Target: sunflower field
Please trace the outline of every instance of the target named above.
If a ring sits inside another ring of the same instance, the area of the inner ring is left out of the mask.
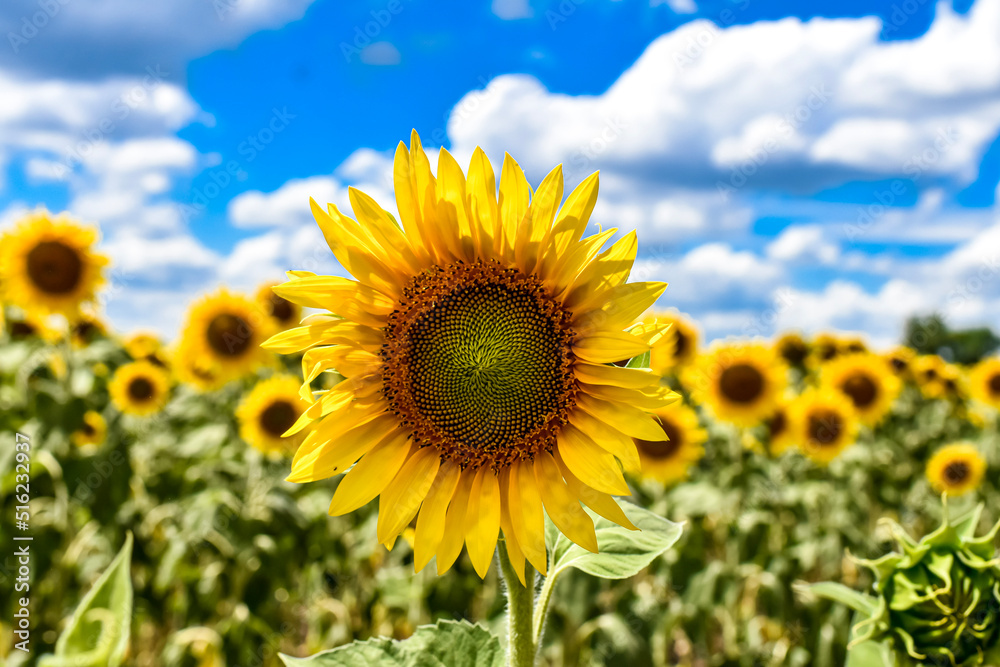
[[[444,151],[433,176],[416,135],[396,153],[398,221],[363,193],[351,191],[355,218],[312,202],[313,213],[349,278],[289,270],[286,283],[263,283],[254,295],[221,288],[196,296],[173,337],[113,330],[99,310],[109,271],[95,226],[39,209],[7,230],[0,242],[0,549],[0,657],[9,665],[129,665],[179,667],[310,665],[572,665],[685,666],[994,665],[1000,639],[1000,588],[991,527],[1000,519],[1000,496],[992,482],[1000,466],[996,411],[1000,406],[1000,358],[961,365],[905,346],[879,351],[849,332],[704,342],[697,322],[672,309],[663,283],[626,282],[641,239],[609,230],[586,233],[598,186],[596,175],[565,196],[558,168],[534,189],[509,156],[498,179],[480,150],[465,171]],[[30,608],[30,651],[22,645],[21,608]],[[30,568],[21,569],[18,544],[30,544]]]

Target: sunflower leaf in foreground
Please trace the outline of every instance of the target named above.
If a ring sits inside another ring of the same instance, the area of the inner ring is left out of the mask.
[[[601,517],[595,517],[595,526],[600,553],[592,553],[576,545],[552,528],[548,528],[549,536],[553,539],[551,564],[548,577],[553,578],[568,568],[577,568],[593,576],[608,579],[623,579],[636,575],[677,541],[682,533],[682,524],[677,524],[647,510],[623,501],[621,505],[629,518],[640,530],[631,531]]]
[[[354,279],[295,271],[274,292],[293,303],[327,311],[269,339],[264,347],[286,355],[302,352],[303,394],[313,402],[286,434],[307,433],[294,457],[289,482],[317,481],[344,473],[329,508],[332,515],[348,514],[379,497],[378,542],[389,546],[415,518],[414,563],[419,572],[434,557],[439,575],[451,568],[465,546],[477,574],[485,577],[502,531],[514,571],[523,584],[526,561],[546,572],[543,508],[565,536],[591,552],[599,550],[593,521],[581,505],[628,529],[635,529],[612,497],[631,493],[621,470],[639,460],[633,437],[656,442],[667,437],[652,413],[679,398],[650,370],[612,365],[645,355],[670,327],[659,323],[631,333],[630,326],[663,294],[664,282],[626,283],[638,250],[634,232],[603,249],[617,231],[611,228],[584,237],[597,196],[598,175],[589,176],[563,200],[562,169],[557,167],[533,190],[515,160],[506,156],[498,182],[482,149],[475,150],[466,176],[448,151],[441,149],[435,176],[415,131],[409,147],[400,142],[394,160],[394,187],[401,226],[370,197],[352,188],[348,193],[357,221],[311,200],[312,211],[335,257]],[[347,378],[328,391],[313,396],[309,383],[328,370]]]
[[[418,627],[410,638],[400,641],[379,638],[350,644],[306,658],[297,658],[281,655],[281,659],[287,667],[322,667],[327,666],[354,667],[502,667],[505,663],[505,655],[498,639],[483,627],[465,622],[440,621],[435,625]]]
[[[121,550],[106,570],[79,604],[65,629],[57,641],[54,655],[43,655],[39,661],[39,667],[104,667],[121,665],[129,643],[133,601],[133,589],[131,578],[132,533],[129,533]]]

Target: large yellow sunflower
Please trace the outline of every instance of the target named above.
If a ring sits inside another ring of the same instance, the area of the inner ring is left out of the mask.
[[[244,441],[263,453],[277,457],[286,454],[291,454],[304,438],[306,433],[300,432],[287,438],[281,436],[292,427],[309,405],[299,394],[300,381],[291,376],[276,376],[257,383],[242,401],[236,412],[240,425],[240,434]]]
[[[757,343],[726,343],[715,346],[683,374],[684,385],[689,388],[697,403],[708,406],[717,418],[742,426],[753,426],[772,414],[787,384],[787,368],[772,347]]]
[[[807,390],[793,402],[790,408],[790,420],[795,438],[803,452],[810,458],[819,463],[827,464],[838,456],[841,452],[855,442],[859,425],[853,404],[843,393],[829,388]]]
[[[223,288],[195,303],[189,311],[178,349],[192,356],[191,364],[208,372],[221,383],[247,375],[271,360],[271,355],[260,346],[276,329],[272,321],[251,301],[245,297],[231,293]]]
[[[102,415],[98,412],[90,410],[83,415],[81,426],[71,434],[71,440],[76,446],[95,445],[99,445],[103,443],[105,439],[107,431],[107,425],[105,420]]]
[[[658,312],[644,318],[645,322],[672,325],[661,341],[654,346],[651,352],[651,368],[658,373],[676,372],[689,364],[697,357],[699,337],[698,330],[692,321],[674,312]]]
[[[165,370],[147,361],[139,361],[126,364],[117,369],[108,386],[112,401],[121,412],[141,416],[153,414],[161,410],[166,403],[169,396],[170,384],[169,376]]]
[[[839,356],[823,366],[821,373],[821,381],[844,394],[852,401],[859,419],[865,425],[874,426],[882,420],[892,406],[900,391],[902,385],[882,357],[866,353],[854,353]]]
[[[694,409],[684,404],[677,403],[656,411],[656,418],[667,437],[666,440],[649,441],[641,439],[635,439],[640,461],[642,477],[653,479],[669,484],[685,478],[691,465],[700,460],[704,454],[704,444],[708,437],[707,431],[700,427],[698,416]]]
[[[996,409],[1000,409],[1000,358],[992,357],[979,361],[971,371],[968,378],[969,391],[972,397],[984,404]]]
[[[92,302],[100,285],[105,281],[101,270],[108,262],[107,258],[94,252],[92,248],[99,238],[96,227],[82,225],[63,214],[53,217],[48,211],[38,210],[28,215],[0,239],[0,283],[5,301],[18,306],[27,312],[58,313],[71,318],[83,303]]]
[[[300,323],[302,315],[302,307],[274,293],[273,288],[277,283],[270,282],[260,286],[255,296],[256,301],[266,315],[272,319],[277,330],[286,330]]]
[[[587,550],[598,551],[594,526],[580,502],[620,525],[634,528],[611,495],[629,493],[621,464],[635,468],[638,456],[632,437],[659,440],[666,435],[649,412],[677,400],[652,371],[608,365],[646,352],[665,325],[635,336],[624,330],[663,293],[665,283],[626,283],[638,246],[633,232],[602,251],[614,228],[583,238],[597,195],[597,174],[587,178],[563,202],[562,168],[557,167],[533,191],[515,160],[506,156],[498,183],[482,149],[474,151],[467,178],[451,154],[441,149],[435,178],[415,131],[409,149],[400,143],[394,162],[395,193],[401,226],[368,196],[352,188],[349,195],[358,223],[330,204],[324,209],[311,200],[312,210],[336,258],[357,280],[295,272],[275,292],[293,302],[333,313],[308,317],[305,325],[276,335],[265,346],[283,353],[304,352],[305,382],[330,368],[347,378],[316,400],[293,429],[311,428],[294,458],[289,481],[306,482],[346,472],[333,497],[330,514],[345,514],[380,496],[377,536],[387,545],[415,518],[415,567],[421,569],[436,555],[438,572],[449,570],[465,544],[477,573],[486,575],[501,529],[512,563],[522,578],[525,558],[543,573],[546,567],[543,508],[559,530]]]
[[[983,477],[986,465],[983,458],[975,446],[970,443],[964,442],[947,445],[941,448],[934,453],[928,463],[926,473],[933,488],[940,493],[946,492],[953,496],[962,495],[978,487]]]

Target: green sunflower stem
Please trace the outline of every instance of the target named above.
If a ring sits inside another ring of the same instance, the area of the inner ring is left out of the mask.
[[[521,584],[507,553],[505,542],[501,540],[498,545],[498,553],[500,565],[504,580],[508,603],[508,667],[534,667],[536,647],[533,635],[534,572],[530,566],[526,567],[525,585]]]

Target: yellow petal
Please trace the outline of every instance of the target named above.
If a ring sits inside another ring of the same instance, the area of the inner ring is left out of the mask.
[[[421,256],[422,261],[426,259],[425,248],[427,241],[422,237],[421,230],[420,210],[414,188],[409,151],[402,140],[397,146],[394,158],[393,176],[395,197],[397,204],[397,208],[402,224],[407,236],[413,244],[414,252]]]
[[[531,189],[520,167],[510,155],[505,153],[505,157],[502,165],[498,203],[503,231],[502,243],[497,250],[505,257],[513,257],[512,253],[517,236],[517,232],[529,208]]]
[[[636,389],[657,385],[661,377],[647,368],[630,368],[608,365],[577,362],[574,367],[575,374],[578,379],[589,384],[597,384]]]
[[[398,426],[398,418],[394,415],[387,413],[366,423],[321,442],[314,448],[293,462],[291,473],[286,479],[291,482],[301,482],[322,480],[343,472],[352,464],[397,430]]]
[[[623,361],[642,354],[651,349],[640,338],[621,331],[599,331],[579,338],[574,345],[574,352],[579,358],[592,363],[611,363]]]
[[[535,569],[544,575],[547,570],[547,562],[544,527],[543,503],[537,487],[532,463],[517,460],[509,467],[508,499],[512,521],[512,529],[520,547]]]
[[[631,231],[589,263],[580,273],[568,291],[565,303],[567,308],[574,310],[581,304],[591,299],[596,295],[625,283],[635,260],[638,246],[635,232]]]
[[[500,501],[499,484],[496,476],[488,466],[483,466],[476,474],[470,492],[465,527],[467,549],[474,568],[481,578],[485,578],[495,551],[500,525]]]
[[[477,253],[479,257],[486,258],[493,256],[499,249],[495,244],[501,240],[502,232],[499,226],[500,219],[496,193],[496,183],[494,173],[487,157],[481,148],[477,147],[473,153],[469,167],[466,188],[469,210],[477,241]]]
[[[667,387],[648,387],[641,390],[629,389],[607,385],[598,385],[580,384],[581,389],[592,396],[602,399],[622,402],[635,407],[650,411],[658,410],[680,400],[680,395]]]
[[[577,497],[586,505],[599,515],[630,530],[639,530],[636,526],[629,520],[617,502],[612,496],[598,491],[588,486],[575,476],[561,457],[558,448],[555,452],[555,457],[558,464],[571,493]]]
[[[586,412],[578,409],[569,414],[569,423],[588,435],[599,445],[620,460],[625,471],[635,474],[641,473],[641,464],[637,448],[633,439],[620,431],[608,425]]]
[[[450,153],[442,147],[439,152],[436,188],[438,220],[438,230],[455,257],[469,261],[474,258],[476,242],[466,208],[466,186],[465,177],[458,163]]]
[[[446,461],[441,467],[417,517],[414,542],[414,565],[417,572],[421,571],[434,555],[444,536],[446,512],[458,485],[460,474],[460,467],[452,461]]]
[[[662,428],[651,415],[639,409],[620,403],[601,400],[582,393],[577,395],[577,406],[599,420],[623,433],[632,437],[653,442],[666,440],[666,436]]]
[[[383,399],[379,398],[373,401],[352,401],[345,406],[335,415],[321,421],[308,434],[295,453],[293,460],[293,468],[304,456],[329,443],[359,426],[368,423],[387,412],[389,404]]]
[[[475,477],[475,472],[470,470],[464,470],[461,475],[453,497],[447,511],[444,526],[444,533],[437,550],[437,574],[441,575],[451,568],[461,552],[462,546],[465,540],[465,523],[471,487]]]
[[[502,471],[499,480],[500,484],[501,506],[500,524],[509,560],[522,586],[526,586],[525,569],[525,557],[518,543],[513,531],[507,492],[509,488],[509,469]]]
[[[350,279],[333,276],[317,276],[301,275],[273,288],[275,294],[300,305],[327,310],[346,319],[378,329],[385,325],[386,317],[393,311],[396,302],[390,297],[375,289]]]
[[[563,460],[574,474],[588,486],[605,493],[630,496],[631,492],[623,476],[621,469],[615,457],[606,450],[598,445],[586,434],[570,424],[562,425],[558,440],[558,448]]]
[[[330,515],[339,516],[353,511],[368,503],[381,493],[403,465],[412,450],[409,432],[401,429],[386,437],[374,447],[343,477],[334,494],[329,510]]]
[[[534,471],[537,484],[546,512],[557,528],[571,540],[580,546],[594,553],[598,553],[598,544],[592,519],[582,508],[578,500],[570,492],[551,454],[543,452],[535,457]]]
[[[610,228],[587,237],[572,246],[563,259],[552,271],[546,282],[555,296],[565,299],[567,290],[576,282],[580,274],[599,252],[606,242],[618,232],[617,228]]]
[[[589,219],[597,200],[599,180],[597,172],[588,177],[570,193],[557,216],[547,243],[546,251],[539,272],[543,279],[548,279],[563,263],[570,248],[580,240],[587,227]]]
[[[555,214],[561,202],[563,193],[562,165],[557,165],[542,181],[531,200],[528,212],[517,232],[515,247],[515,257],[518,265],[529,274],[534,272],[544,243],[550,232]]]
[[[423,268],[422,264],[414,254],[409,241],[396,224],[390,214],[383,209],[368,195],[353,187],[349,187],[349,197],[352,208],[359,221],[379,244],[385,254],[386,261],[395,262],[397,267],[412,273],[417,272]]]
[[[378,351],[384,340],[384,335],[376,329],[343,319],[338,319],[300,327],[292,328],[272,336],[261,345],[265,348],[280,354],[293,354],[311,347],[323,345],[346,345]]]
[[[599,329],[621,330],[630,324],[653,305],[667,287],[667,283],[657,282],[639,282],[623,284],[602,292],[595,293],[593,298],[580,304],[574,312],[573,327],[580,334]]]
[[[377,539],[381,544],[393,539],[411,522],[430,489],[440,466],[440,456],[435,447],[429,446],[419,449],[407,460],[379,498],[379,508],[377,530]]]
[[[327,211],[323,211],[314,200],[310,199],[312,211],[328,245],[343,267],[360,282],[393,297],[398,297],[403,277],[385,264],[383,260],[357,239],[357,232],[355,228],[360,229],[358,225],[341,214],[332,204]]]

